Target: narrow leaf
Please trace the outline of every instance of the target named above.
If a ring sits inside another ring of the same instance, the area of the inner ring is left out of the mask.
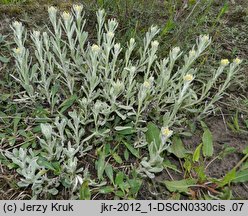
[[[113,173],[113,169],[111,165],[109,164],[108,164],[105,169],[105,172],[108,177],[113,184],[114,182]]]
[[[168,148],[168,152],[172,153],[173,154],[179,158],[185,158],[187,151],[184,146],[183,142],[182,141],[178,135],[174,135],[172,141],[172,145]]]
[[[122,164],[123,162],[122,158],[116,153],[112,153],[114,154],[112,155],[114,159],[118,164]]]
[[[72,106],[77,99],[77,96],[75,95],[73,95],[67,99],[59,106],[60,110],[61,114],[62,113]]]
[[[161,146],[160,131],[156,125],[150,122],[149,122],[147,127],[148,129],[146,133],[146,139],[149,144],[151,144],[153,142],[155,143],[158,148],[159,148],[160,144]]]
[[[237,183],[241,183],[248,182],[248,170],[243,170],[238,172],[237,172],[235,177],[232,181],[232,182]]]
[[[88,181],[84,181],[80,189],[80,200],[90,200],[91,196],[91,194],[90,189],[88,185]]]
[[[123,142],[123,143],[127,148],[136,158],[140,158],[139,153],[139,151],[137,150],[132,146],[128,143],[124,141]]]
[[[118,172],[115,179],[115,184],[119,186],[119,185],[123,184],[124,178],[124,173],[122,172]]]
[[[189,188],[189,187],[194,186],[197,182],[197,180],[195,179],[183,179],[185,180],[173,181],[164,181],[164,183],[167,188],[170,192],[186,192],[184,193],[188,192]]]
[[[200,157],[201,147],[202,149],[202,142],[196,149],[193,155],[193,162],[198,162]]]
[[[202,141],[203,145],[202,148],[204,157],[209,157],[213,156],[213,140],[211,131],[209,130],[204,122],[201,122],[204,132],[202,137]]]

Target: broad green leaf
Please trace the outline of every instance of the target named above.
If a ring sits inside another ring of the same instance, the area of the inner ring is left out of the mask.
[[[191,156],[189,157],[188,155],[185,159],[185,161],[183,165],[183,166],[188,173],[190,173],[192,168],[192,160]]]
[[[114,189],[112,186],[107,186],[102,188],[99,190],[100,195],[101,194],[106,194],[111,193],[115,190]]]
[[[55,169],[54,172],[55,175],[60,175],[61,174],[61,170],[62,170],[60,162],[56,161],[57,162],[53,162],[52,165],[54,168]]]
[[[72,96],[65,100],[59,107],[61,113],[62,113],[72,106],[77,99],[77,96],[76,95],[72,95]]]
[[[123,184],[124,178],[124,173],[122,172],[118,172],[115,179],[115,184],[118,186],[122,184]]]
[[[186,154],[187,154],[187,150],[186,150],[182,141],[178,135],[174,135],[172,139],[172,145],[168,148],[168,152],[172,153],[173,154],[179,158],[185,158]]]
[[[116,153],[113,153],[112,155],[114,159],[118,164],[122,164],[123,162],[122,158]]]
[[[119,190],[115,192],[115,195],[118,197],[122,198],[126,195],[125,194],[123,191]]]
[[[211,131],[209,130],[205,123],[201,121],[201,124],[203,128],[204,132],[202,138],[202,142],[203,144],[202,149],[204,157],[209,157],[213,156],[213,140]]]
[[[195,168],[196,174],[197,172],[198,180],[200,183],[204,183],[205,182],[207,178],[205,172],[205,168],[202,164],[202,166],[199,166]]]
[[[60,163],[56,161],[57,162],[51,162],[47,161],[47,159],[43,157],[39,157],[38,161],[37,161],[40,166],[44,166],[47,169],[53,171],[55,175],[59,175],[61,172],[61,167]]]
[[[248,182],[248,170],[243,170],[238,172],[237,172],[235,177],[232,181],[232,182],[237,183],[241,183]]]
[[[91,194],[90,190],[87,179],[86,181],[84,181],[80,189],[80,200],[90,200],[91,198]]]
[[[104,151],[102,152],[100,152],[99,160],[97,162],[97,175],[99,180],[102,180],[103,179],[103,175],[105,168],[105,156]]]
[[[105,168],[105,172],[108,177],[112,183],[114,183],[113,170],[112,166],[109,164],[107,164]]]
[[[105,155],[108,155],[110,152],[110,144],[106,144],[104,147],[105,153]]]
[[[222,187],[226,185],[231,183],[236,177],[236,171],[237,170],[233,169],[232,170],[228,172],[218,184],[219,187]]]
[[[52,164],[52,163],[48,161],[44,158],[43,157],[38,160],[38,164],[41,166],[43,166],[47,169],[50,170],[55,171],[55,169]]]
[[[129,180],[128,181],[128,182],[130,186],[130,190],[133,195],[133,196],[137,196],[136,195],[139,191],[142,184],[142,180],[140,179],[131,179]]]
[[[173,181],[164,181],[164,183],[167,188],[170,192],[186,192],[184,193],[188,192],[189,188],[189,187],[194,186],[197,182],[197,180],[195,179],[183,179],[185,180]]]
[[[148,129],[146,133],[146,139],[149,144],[151,144],[153,142],[155,143],[158,148],[159,148],[159,147],[161,144],[160,131],[158,127],[154,124],[151,122],[149,122],[147,127]]]
[[[124,152],[124,157],[127,162],[129,159],[129,152],[126,148]]]
[[[127,148],[136,158],[140,158],[139,153],[140,152],[133,147],[133,146],[128,143],[124,141],[123,142],[123,143]]]
[[[193,155],[193,162],[198,162],[200,157],[201,150],[202,146],[202,142],[196,149]]]

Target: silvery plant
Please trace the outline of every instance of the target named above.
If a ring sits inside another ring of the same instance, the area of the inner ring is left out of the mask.
[[[24,159],[22,155],[27,151],[19,149],[7,154],[19,168],[18,173],[24,177],[19,184],[26,185],[43,185],[46,178],[50,178],[45,172],[47,168],[39,165],[36,157],[41,157],[49,162],[58,161],[62,168],[56,179],[56,184],[62,183],[76,191],[82,182],[85,175],[82,174],[86,168],[79,165],[78,161],[89,150],[117,132],[131,129],[135,131],[137,136],[133,139],[135,147],[147,149],[147,157],[143,158],[138,167],[140,172],[152,178],[154,174],[163,170],[163,153],[170,143],[173,128],[182,123],[189,114],[201,117],[208,115],[214,110],[214,105],[223,95],[238,71],[241,61],[238,57],[230,63],[227,59],[221,60],[218,68],[211,73],[207,79],[202,80],[200,71],[193,67],[196,61],[211,43],[211,38],[207,35],[202,35],[197,38],[196,43],[189,52],[184,52],[178,47],[172,48],[167,57],[158,56],[159,43],[155,38],[159,33],[159,27],[151,26],[145,35],[141,46],[133,37],[124,44],[117,43],[116,34],[118,23],[115,19],[106,20],[105,10],[100,10],[96,13],[97,17],[96,37],[89,38],[89,33],[84,30],[86,24],[82,5],[74,5],[70,12],[60,12],[56,7],[49,7],[48,12],[51,25],[42,32],[36,30],[28,32],[22,23],[15,21],[12,25],[16,47],[12,50],[16,65],[16,71],[11,75],[20,85],[23,90],[19,95],[18,103],[26,103],[33,104],[38,101],[48,107],[52,116],[59,114],[57,118],[40,125],[42,134],[38,139],[40,147],[37,153],[32,153]],[[159,146],[154,142],[148,144],[145,139],[141,138],[147,130],[147,124],[150,120],[156,123],[161,130]],[[75,97],[77,106],[71,106],[69,111],[60,113],[64,100]],[[224,77],[224,81],[219,87],[218,91],[212,96],[211,92],[219,77]],[[38,173],[45,171],[43,175]]]

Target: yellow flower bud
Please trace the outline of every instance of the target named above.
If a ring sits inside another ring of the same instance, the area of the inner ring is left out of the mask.
[[[151,47],[156,47],[157,48],[159,44],[159,43],[156,39],[155,41],[152,41],[151,45],[153,46]]]
[[[172,58],[175,59],[177,57],[179,52],[180,52],[180,48],[178,47],[174,47],[171,52],[172,54]]]
[[[107,33],[107,37],[112,38],[113,38],[115,34],[113,33],[115,32],[110,31],[108,32]]]
[[[57,10],[55,7],[52,6],[48,8],[48,12],[50,13],[54,13],[58,11]]]
[[[180,52],[180,47],[174,47],[172,51],[172,52],[176,53]]]
[[[145,81],[143,84],[145,88],[150,88],[151,85],[150,84],[148,81]]]
[[[18,27],[22,26],[22,23],[17,21],[15,21],[14,23],[13,21],[13,26],[17,28]]]
[[[172,135],[173,131],[171,129],[170,131],[168,127],[163,127],[161,130],[162,135],[166,137],[170,137]]]
[[[39,37],[40,35],[40,31],[33,31],[33,33],[35,37]]]
[[[135,43],[135,39],[133,38],[130,39],[130,44],[134,44]]]
[[[208,41],[209,39],[209,35],[203,35],[202,37],[203,41]]]
[[[98,45],[94,44],[93,44],[91,48],[93,52],[96,52],[100,51],[100,47]]]
[[[191,50],[189,53],[189,57],[190,56],[192,57],[196,55],[196,51],[195,50]]]
[[[21,49],[18,47],[16,48],[13,49],[13,50],[15,54],[20,54],[21,53]]]
[[[222,59],[221,62],[222,67],[223,66],[227,66],[229,64],[229,60],[227,59]]]
[[[194,79],[193,75],[189,74],[186,74],[183,79],[185,79],[183,80],[189,82],[192,81]]]
[[[240,64],[241,60],[242,59],[237,58],[232,61],[236,64]]]
[[[63,19],[65,20],[69,20],[71,18],[71,14],[68,12],[64,11],[62,14]]]
[[[80,13],[82,11],[83,7],[82,5],[73,5],[73,8],[76,12]]]

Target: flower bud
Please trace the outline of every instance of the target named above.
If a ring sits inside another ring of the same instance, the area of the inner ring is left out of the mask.
[[[209,35],[203,35],[201,38],[203,42],[208,42],[209,40]]]
[[[193,48],[189,53],[189,57],[195,57],[196,53],[196,52]]]
[[[18,47],[16,48],[13,49],[13,50],[15,54],[20,54],[21,53],[21,49]]]
[[[35,38],[39,38],[40,34],[40,31],[33,31],[33,34]]]
[[[136,70],[136,67],[135,66],[131,66],[130,69],[130,70],[133,74]]]
[[[130,43],[132,46],[135,42],[135,39],[133,38],[130,39]]]
[[[237,58],[232,61],[236,64],[240,64],[241,63],[241,59]]]
[[[83,6],[81,5],[73,5],[73,8],[76,13],[78,13],[78,14],[82,12],[83,8]]]
[[[157,31],[158,31],[158,27],[156,26],[152,26],[150,29],[151,32],[154,33]]]
[[[68,12],[64,11],[62,14],[63,19],[65,20],[69,20],[71,18],[71,14]]]
[[[222,67],[223,66],[227,66],[229,64],[229,60],[227,59],[222,59],[221,62]]]
[[[146,80],[143,84],[144,87],[148,89],[149,88],[151,87],[150,83],[147,81]]]
[[[166,137],[164,138],[169,138],[173,133],[173,132],[171,129],[170,131],[168,127],[162,127],[161,132],[162,136]]]
[[[20,28],[22,25],[22,23],[17,21],[15,21],[15,23],[14,21],[12,25],[16,28]]]
[[[93,52],[99,52],[100,51],[100,47],[98,45],[94,44],[93,44],[91,48]]]
[[[189,74],[187,74],[183,77],[184,81],[189,82],[190,82],[194,79],[193,75]]]
[[[110,31],[108,32],[107,33],[107,37],[111,39],[113,38],[115,34],[113,33],[115,32]]]
[[[171,52],[172,53],[172,57],[175,59],[177,57],[179,52],[180,52],[180,48],[178,47],[174,47]]]
[[[54,7],[52,6],[48,8],[48,12],[53,14],[57,12],[57,9]]]
[[[153,48],[157,48],[159,44],[160,43],[156,40],[151,42],[151,45]]]

